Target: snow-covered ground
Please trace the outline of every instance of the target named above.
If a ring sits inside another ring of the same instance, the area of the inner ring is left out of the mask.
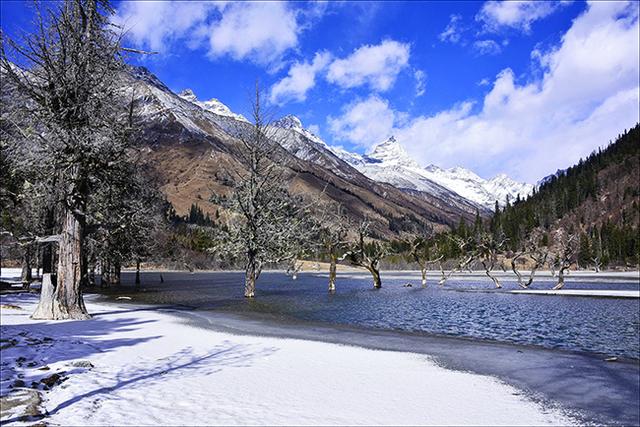
[[[58,322],[35,321],[28,319],[38,299],[34,294],[1,295],[2,361],[1,395],[5,397],[16,379],[21,379],[27,385],[61,371],[65,381],[42,393],[43,405],[49,413],[46,423],[52,425],[210,425],[221,424],[314,425],[353,424],[468,425],[569,425],[573,420],[556,410],[546,410],[516,389],[490,377],[444,369],[424,355],[377,350],[302,340],[236,335],[197,328],[186,324],[167,310],[145,309],[97,302],[93,297],[87,298],[88,309],[95,315],[91,320]],[[15,419],[17,410],[3,409],[2,423]]]

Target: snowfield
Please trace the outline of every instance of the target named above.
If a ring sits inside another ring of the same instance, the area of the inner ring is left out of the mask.
[[[2,295],[1,323],[3,344],[1,393],[3,397],[2,423],[18,424],[21,407],[9,408],[6,398],[26,391],[31,383],[59,372],[64,381],[41,393],[42,403],[49,415],[44,421],[49,425],[377,425],[385,424],[404,425],[569,425],[573,420],[557,410],[546,410],[514,388],[490,377],[444,369],[424,355],[376,350],[310,341],[252,336],[241,336],[188,326],[169,310],[100,303],[93,297],[87,297],[88,310],[95,316],[91,320],[58,322],[36,321],[28,319],[38,299],[35,294]],[[26,383],[25,387],[9,388],[19,378]]]

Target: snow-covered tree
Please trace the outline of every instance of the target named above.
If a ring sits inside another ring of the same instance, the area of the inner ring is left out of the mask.
[[[70,0],[48,5],[46,10],[37,8],[36,32],[21,39],[10,39],[3,34],[0,67],[4,84],[9,84],[24,101],[20,104],[21,116],[29,121],[15,124],[22,137],[16,143],[28,141],[29,147],[22,161],[29,164],[31,171],[45,166],[54,172],[51,194],[56,194],[59,235],[49,238],[57,241],[58,262],[55,292],[43,292],[42,296],[51,295],[53,300],[46,304],[47,309],[38,309],[34,316],[55,319],[83,319],[89,317],[83,301],[80,285],[85,255],[83,247],[90,219],[88,210],[94,190],[102,185],[108,185],[114,169],[119,163],[128,161],[127,150],[131,142],[130,134],[131,110],[127,107],[118,78],[124,67],[118,35],[109,23],[109,17],[113,10],[106,0]]]
[[[270,126],[262,101],[260,89],[256,84],[255,98],[252,104],[253,125],[240,129],[236,133],[238,141],[238,156],[242,164],[242,170],[237,173],[230,197],[213,197],[216,202],[222,205],[232,213],[225,229],[215,229],[217,245],[211,250],[221,255],[244,259],[245,273],[244,296],[248,298],[255,297],[256,283],[265,264],[275,264],[290,263],[302,253],[305,246],[312,243],[312,236],[317,233],[317,225],[311,216],[311,204],[305,201],[301,196],[292,194],[287,187],[288,178],[287,171],[282,164],[284,160],[284,151],[278,143],[276,128]]]

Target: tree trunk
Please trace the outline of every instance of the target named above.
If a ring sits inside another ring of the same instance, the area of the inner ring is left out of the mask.
[[[258,266],[254,255],[251,252],[248,256],[247,262],[245,270],[245,279],[244,296],[247,298],[255,298],[255,292],[257,276],[259,274],[257,270]]]
[[[110,278],[111,268],[108,261],[104,258],[101,262],[101,285],[100,283],[101,288],[108,286],[110,283]]]
[[[22,263],[21,280],[24,289],[28,289],[30,284],[32,280],[31,254],[31,248],[25,247],[24,253],[22,259]]]
[[[380,274],[378,268],[375,264],[371,264],[368,268],[372,276],[373,280],[373,286],[375,289],[379,289],[383,286],[382,285]]]
[[[54,245],[49,242],[43,244],[42,251],[42,273],[54,273]],[[54,235],[54,227],[55,217],[53,208],[49,207],[46,211],[45,222],[45,233],[49,235]]]
[[[330,255],[329,277],[329,292],[335,292],[336,289],[335,284],[337,273],[337,258],[334,254]]]
[[[521,274],[517,268],[514,261],[511,262],[512,270],[517,277],[517,282],[520,287],[525,289],[528,287],[527,286],[523,281],[522,275]]]
[[[497,288],[502,288],[502,286],[499,281],[497,277],[493,276],[491,273],[493,269],[493,265],[487,266],[485,262],[483,261],[482,263],[485,269],[485,272],[488,277],[492,280],[496,287]]]
[[[557,285],[552,289],[556,290],[559,290],[563,288],[564,286],[564,280],[565,270],[569,267],[564,267],[564,266],[560,268],[558,272],[558,280]]]
[[[87,255],[83,253],[82,257],[81,268],[80,286],[84,289],[85,288],[89,285],[88,268],[88,260],[86,256]]]
[[[140,279],[140,259],[137,259],[136,262],[136,272],[135,281],[135,285],[139,286],[141,282]]]
[[[41,290],[39,302],[34,312],[31,316],[32,319],[54,319],[54,312],[53,308],[54,304],[54,297],[55,289],[52,280],[51,273],[43,273]]]
[[[422,283],[422,287],[425,288],[426,288],[427,282],[427,270],[426,265],[421,268]]]
[[[112,281],[113,279],[113,284],[117,286],[120,286],[121,282],[121,264],[118,260],[118,262],[113,263],[113,276]]]
[[[527,282],[525,287],[527,288],[533,283],[538,266],[536,265],[531,269],[530,273],[529,278]]]
[[[82,268],[82,244],[83,224],[75,216],[73,212],[67,210],[65,217],[62,233],[62,238],[60,242],[57,281],[54,297],[53,312],[53,319],[86,319],[90,318],[85,306],[80,287],[81,274]]]
[[[439,281],[439,286],[443,286],[445,283],[447,279],[443,266],[443,262],[439,262],[439,266],[441,274],[441,278]]]

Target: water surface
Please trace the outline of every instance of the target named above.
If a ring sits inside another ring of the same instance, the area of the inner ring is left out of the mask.
[[[160,304],[180,304],[204,310],[268,314],[286,320],[302,320],[367,328],[394,330],[490,340],[635,359],[640,359],[640,300],[634,299],[530,295],[503,293],[493,290],[491,282],[480,275],[450,279],[444,288],[438,287],[433,277],[426,289],[421,288],[418,273],[383,273],[383,289],[372,290],[370,278],[364,274],[343,274],[339,276],[336,294],[328,294],[326,274],[301,273],[296,281],[279,272],[264,272],[260,279],[255,300],[242,298],[243,275],[239,272],[181,273],[163,273],[164,283],[159,282],[159,273],[142,273],[143,292],[126,294],[133,279],[131,274],[124,274],[124,285],[117,295],[130,295],[137,302]],[[607,289],[638,290],[638,280],[604,275],[593,277],[569,276],[565,289]],[[533,289],[550,289],[554,284],[551,278],[542,278],[534,284]],[[512,278],[503,281],[505,289],[518,288]],[[410,288],[404,287],[409,281],[414,285]]]

